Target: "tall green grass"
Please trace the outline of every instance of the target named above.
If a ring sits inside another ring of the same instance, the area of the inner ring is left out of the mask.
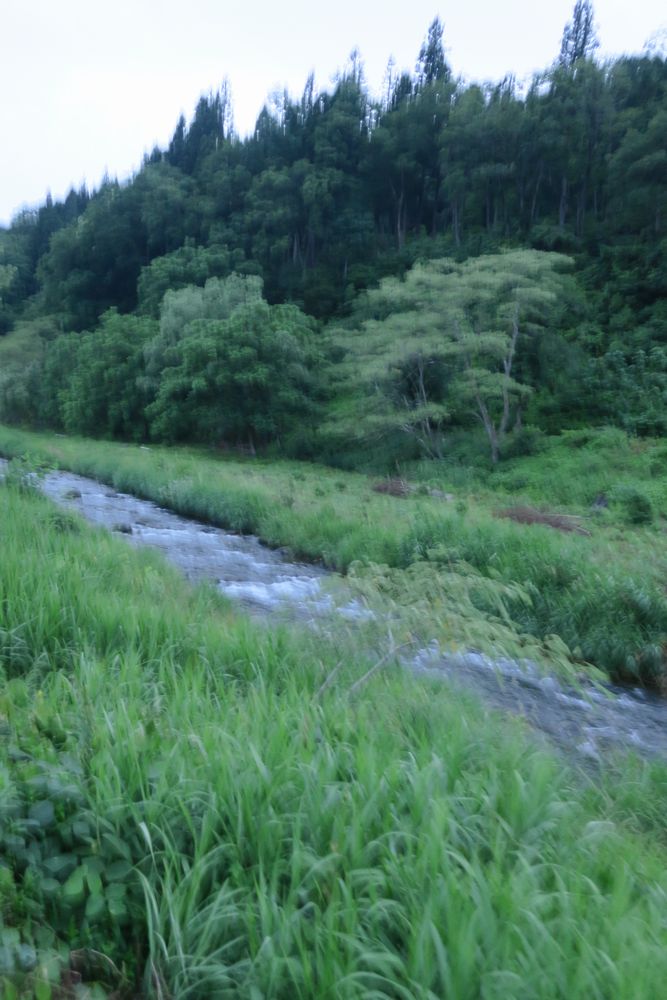
[[[39,496],[0,486],[0,664],[4,677],[0,691],[1,988],[4,996],[56,997],[67,966],[74,964],[101,995],[194,998],[555,998],[652,998],[660,995],[667,972],[664,846],[650,822],[631,830],[630,821],[645,797],[635,791],[611,800],[581,789],[561,766],[474,705],[389,668],[352,695],[352,683],[368,668],[343,645],[333,650],[311,636],[265,629],[231,615],[224,602],[209,591],[193,591],[158,560],[58,512]],[[342,657],[342,667],[323,696],[318,693]]]
[[[548,527],[520,525],[493,518],[494,496],[487,492],[480,498],[460,495],[456,504],[418,493],[404,499],[377,495],[366,477],[299,463],[224,459],[196,450],[150,448],[61,438],[0,428],[0,452],[16,456],[27,452],[157,502],[189,516],[258,535],[269,544],[289,546],[297,556],[322,560],[326,565],[345,572],[355,560],[401,568],[426,559],[451,570],[462,563],[506,584],[517,584],[532,595],[530,605],[521,599],[508,605],[516,630],[546,641],[555,633],[569,646],[574,662],[589,661],[617,680],[663,687],[666,678],[667,614],[664,581],[667,570],[667,546],[663,530],[627,527],[614,520],[590,518],[591,537],[565,536]],[[580,489],[586,462],[578,459],[578,480],[569,487],[570,498]],[[561,442],[557,447],[578,455],[581,450]],[[655,455],[649,460],[639,456],[649,470],[659,460]]]
[[[506,459],[493,468],[485,454],[487,442],[469,431],[453,437],[443,460],[407,463],[404,471],[418,482],[447,482],[450,489],[480,494],[485,497],[502,498],[511,497],[534,503],[563,507],[604,523],[622,523],[627,520],[622,494],[628,490],[640,491],[651,501],[654,517],[667,516],[667,444],[661,439],[632,438],[618,428],[604,427],[566,431],[557,437],[541,437],[536,452]],[[608,501],[609,509],[591,511],[591,505],[602,497]]]

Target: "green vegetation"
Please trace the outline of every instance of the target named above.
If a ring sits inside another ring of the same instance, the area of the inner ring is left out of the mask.
[[[152,436],[162,440],[241,441],[254,452],[255,444],[277,439],[312,414],[316,382],[314,367],[321,360],[313,345],[314,322],[292,305],[268,306],[262,299],[260,278],[232,275],[224,280],[210,278],[202,290],[191,286],[166,293],[161,313],[160,334],[146,346],[147,372],[156,386],[155,397],[147,408]]]
[[[387,433],[393,425],[415,439],[420,449],[430,457],[443,457],[443,430],[453,421],[464,424],[472,415],[482,424],[490,447],[492,463],[497,463],[511,425],[520,426],[522,411],[532,388],[516,379],[515,360],[524,350],[524,340],[530,339],[529,353],[536,354],[550,324],[554,323],[566,294],[567,284],[561,273],[570,261],[561,255],[519,250],[511,253],[473,258],[460,265],[445,259],[415,265],[402,281],[389,277],[363,298],[359,312],[373,316],[347,333],[333,334],[344,355],[349,393],[364,399],[363,406],[352,407],[357,429],[345,428],[349,434]],[[371,386],[376,401],[367,399]]]
[[[251,137],[234,135],[229,89],[200,98],[191,121],[180,119],[167,149],[154,149],[130,182],[111,181],[19,214],[8,229],[0,229],[0,339],[19,342],[0,356],[0,420],[107,437],[237,443],[244,435],[304,458],[354,457],[380,443],[388,460],[441,453],[443,431],[469,431],[472,419],[483,421],[494,459],[502,457],[505,433],[519,422],[548,433],[593,424],[613,424],[639,436],[664,434],[667,384],[667,315],[665,311],[667,60],[655,53],[597,62],[593,7],[589,0],[578,0],[553,63],[523,93],[512,78],[483,85],[457,80],[446,60],[444,28],[437,18],[430,27],[413,73],[388,72],[386,91],[379,99],[368,92],[359,56],[352,57],[330,91],[316,92],[312,76],[299,99],[284,94],[262,110]],[[245,305],[238,314],[194,311],[167,346],[155,327],[175,305],[174,295],[201,306],[205,287],[232,278],[261,280],[267,307]],[[77,411],[67,401],[97,384],[94,360],[122,371],[123,397]],[[259,422],[229,418],[247,387]],[[573,261],[569,283],[553,272],[564,255]],[[417,327],[404,353],[396,343],[414,317]],[[327,407],[318,407],[323,387],[328,389]]]
[[[437,997],[654,997],[665,978],[664,781],[659,770],[643,768],[602,780],[598,791],[577,789],[562,768],[472,705],[451,701],[447,690],[384,671],[352,697],[349,688],[368,666],[351,655],[324,695],[317,694],[336,663],[333,652],[303,635],[267,631],[233,615],[211,590],[192,591],[153,554],[137,551],[55,509],[31,490],[0,486],[0,638],[0,664],[4,677],[0,702],[0,836],[2,840],[0,981],[4,997],[55,997],[79,973],[97,994],[239,997]]]
[[[191,122],[182,117],[166,150],[154,149],[135,176],[20,213],[0,235],[0,452],[17,460],[0,494],[0,990],[4,998],[305,998],[651,1000],[665,992],[666,767],[606,760],[593,786],[535,748],[524,734],[443,688],[405,676],[390,659],[367,680],[379,624],[394,629],[392,644],[436,638],[443,647],[489,650],[568,672],[667,689],[667,237],[667,60],[651,53],[598,63],[592,3],[577,0],[556,61],[521,93],[512,79],[482,86],[455,79],[445,57],[443,26],[433,21],[412,74],[390,70],[382,99],[369,95],[356,54],[330,90],[274,100],[244,141],[234,135],[228,87],[200,99]],[[345,584],[383,612],[348,636],[338,623],[335,639],[247,622],[210,588],[191,589],[153,554],[136,552],[46,503],[25,474],[44,464],[65,467],[204,521],[248,533],[346,574]]]
[[[662,525],[637,524],[637,511],[667,511],[665,480],[655,481],[654,470],[664,460],[663,445],[634,447],[619,431],[585,436],[578,432],[535,458],[515,459],[499,472],[468,471],[461,489],[461,466],[428,463],[429,479],[403,500],[373,492],[369,478],[300,463],[231,458],[183,449],[139,448],[133,446],[59,438],[0,428],[0,453],[18,455],[29,452],[39,460],[56,463],[191,516],[240,531],[256,533],[270,545],[287,545],[297,554],[346,572],[355,562],[399,569],[417,566],[410,586],[392,584],[389,591],[399,603],[412,603],[437,589],[445,603],[448,589],[444,576],[434,583],[432,573],[458,574],[461,592],[469,591],[471,571],[516,590],[501,595],[502,613],[484,583],[475,599],[479,610],[512,625],[515,653],[526,648],[529,635],[543,644],[548,658],[554,657],[553,635],[570,649],[570,660],[590,662],[618,679],[661,687],[665,678],[664,638],[667,633],[667,604],[664,593],[667,552]],[[563,534],[545,526],[517,524],[493,515],[510,500],[561,502],[573,513],[583,514],[589,535]],[[476,641],[441,611],[441,639],[452,644]],[[608,496],[608,508],[593,512],[589,507],[597,496]],[[442,493],[454,486],[457,501],[429,495],[428,489]],[[488,644],[509,638],[497,628],[486,636]],[[386,591],[381,569],[378,578],[379,591]]]
[[[313,416],[321,381],[315,371],[322,358],[313,338],[315,322],[291,305],[269,306],[262,298],[260,278],[231,275],[225,279],[209,278],[203,289],[192,286],[165,293],[160,322],[142,315],[120,315],[116,309],[107,310],[96,329],[73,336],[64,334],[44,343],[39,360],[24,360],[21,377],[15,377],[13,364],[8,363],[3,382],[3,407],[15,420],[48,425],[74,433],[143,440],[149,436],[166,441],[195,439],[213,443],[224,440],[242,442],[248,447],[277,439]]]

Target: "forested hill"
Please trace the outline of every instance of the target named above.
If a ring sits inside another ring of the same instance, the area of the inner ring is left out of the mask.
[[[323,322],[361,323],[358,294],[387,277],[405,275],[416,261],[449,258],[455,261],[516,249],[557,252],[572,257],[576,288],[568,293],[568,307],[521,359],[520,383],[532,391],[532,421],[554,431],[564,420],[619,420],[635,432],[661,432],[667,371],[667,61],[651,54],[598,62],[591,4],[578,0],[554,62],[522,91],[512,78],[484,86],[456,80],[446,60],[441,22],[431,24],[412,74],[388,72],[386,90],[378,101],[367,92],[360,60],[355,54],[331,91],[316,91],[311,77],[298,100],[285,93],[262,108],[252,135],[241,140],[234,132],[228,88],[201,98],[190,122],[181,119],[166,150],[155,149],[128,183],[106,180],[96,192],[72,191],[67,198],[20,214],[0,236],[0,332],[7,334],[19,322],[41,320],[42,341],[70,331],[94,331],[109,308],[122,315],[105,317],[99,330],[117,330],[123,314],[136,313],[120,339],[145,343],[155,336],[164,294],[235,274],[262,278],[266,310],[283,303]],[[82,429],[107,433],[153,434],[143,414],[155,399],[157,371],[146,371],[144,350],[138,375],[144,396],[134,400],[132,416]],[[36,413],[32,388],[19,393],[13,371],[9,391],[5,380],[2,416],[79,427],[47,400]],[[205,420],[177,433],[219,437],[225,429]],[[334,364],[344,348],[329,337],[327,358]],[[188,318],[210,323],[220,316],[195,310]],[[591,413],[582,413],[582,394],[591,397]],[[277,434],[269,418],[261,438]],[[313,348],[310,338],[307,352],[324,350],[324,337]],[[297,362],[321,373],[322,363]]]

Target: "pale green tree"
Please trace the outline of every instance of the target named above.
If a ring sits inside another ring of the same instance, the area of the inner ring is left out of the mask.
[[[558,254],[521,250],[473,258],[461,263],[444,258],[415,265],[403,279],[388,278],[366,296],[363,306],[367,316],[360,329],[342,336],[348,374],[364,387],[364,408],[369,420],[400,428],[415,437],[426,454],[438,455],[442,429],[450,419],[472,413],[480,421],[487,436],[492,462],[497,463],[504,437],[520,417],[521,406],[532,388],[516,377],[516,362],[524,341],[555,325],[566,290],[569,259]]]

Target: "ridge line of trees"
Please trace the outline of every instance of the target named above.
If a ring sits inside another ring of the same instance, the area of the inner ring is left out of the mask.
[[[300,98],[277,94],[260,111],[253,134],[242,141],[234,132],[230,87],[201,97],[190,122],[181,117],[166,150],[154,149],[128,184],[107,179],[96,192],[72,191],[64,202],[47,201],[38,211],[21,213],[7,230],[0,230],[0,334],[20,320],[38,323],[45,342],[62,332],[94,331],[109,309],[158,321],[165,293],[236,275],[261,278],[268,307],[287,303],[325,323],[353,316],[360,293],[384,279],[403,277],[416,262],[447,257],[459,263],[476,256],[521,249],[563,253],[573,257],[580,298],[563,319],[557,339],[541,338],[530,381],[542,402],[539,419],[550,429],[589,414],[626,422],[631,430],[653,434],[663,427],[667,337],[667,61],[655,53],[598,63],[593,4],[577,0],[554,62],[522,94],[511,77],[494,84],[468,84],[455,78],[445,56],[443,24],[436,17],[418,54],[414,73],[396,73],[390,64],[383,98],[374,101],[365,87],[361,60],[355,52],[330,91],[317,91],[311,75]],[[594,398],[584,413],[581,379],[574,395],[558,384],[564,371],[586,373]]]

